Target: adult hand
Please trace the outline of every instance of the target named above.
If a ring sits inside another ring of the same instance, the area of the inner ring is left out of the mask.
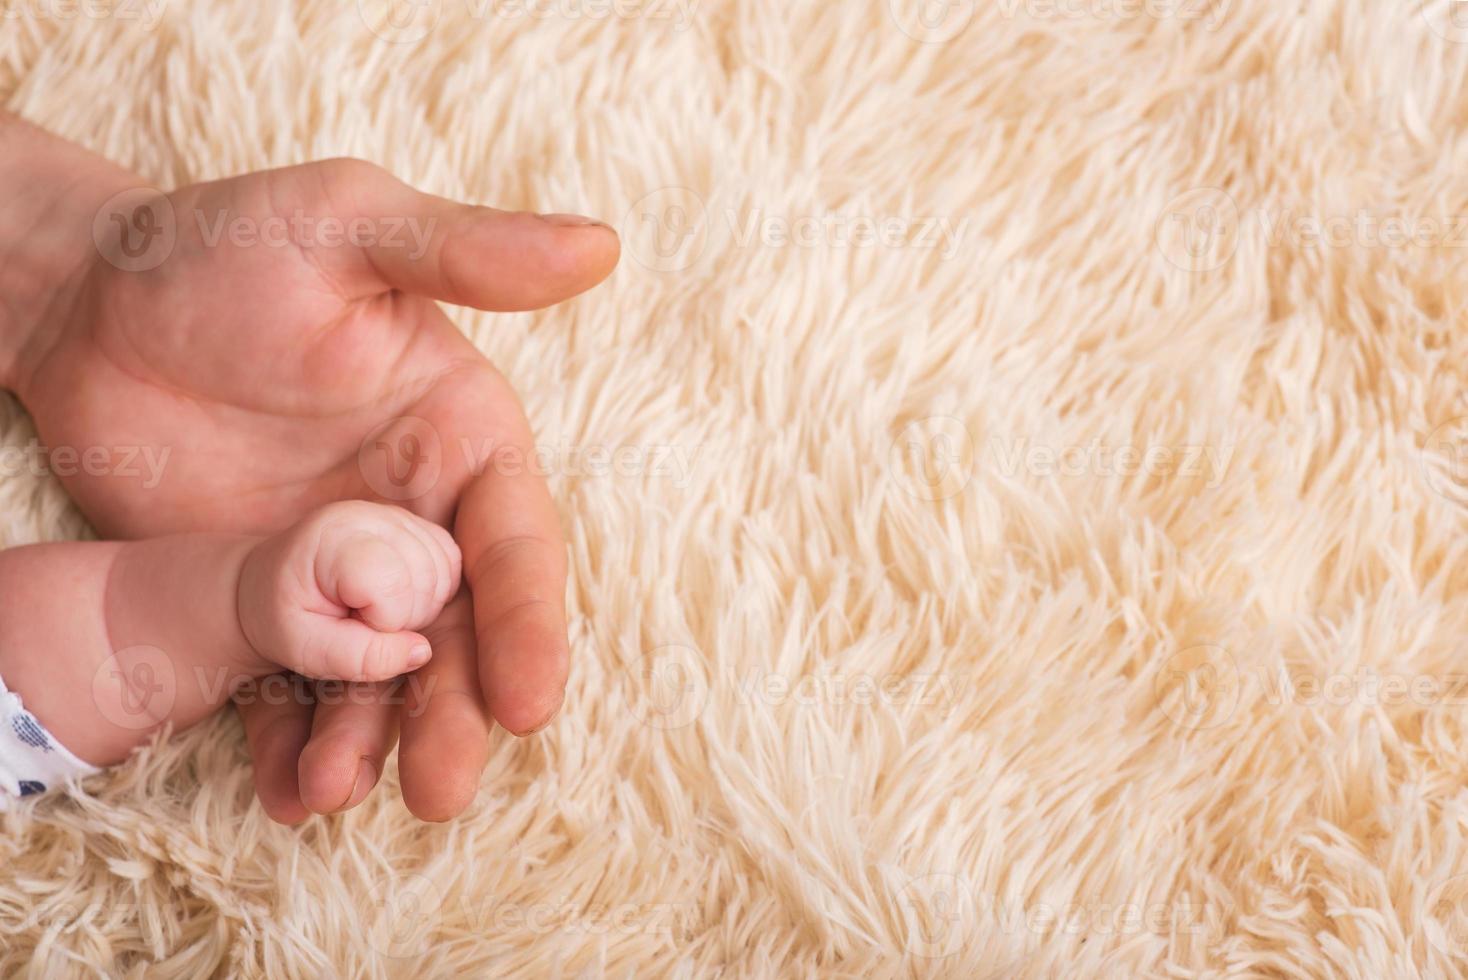
[[[323,503],[353,497],[392,500],[455,530],[473,602],[454,602],[428,634],[436,653],[407,690],[400,766],[405,803],[423,819],[448,819],[471,802],[487,755],[491,716],[513,733],[526,735],[548,723],[560,705],[567,673],[564,543],[544,480],[527,466],[483,465],[487,458],[524,460],[534,449],[529,425],[509,384],[445,316],[434,300],[498,311],[538,309],[576,295],[608,276],[620,253],[615,232],[583,218],[500,212],[418,193],[368,162],[333,160],[186,187],[161,197],[124,171],[13,119],[0,120],[0,381],[19,395],[47,445],[119,458],[138,449],[133,475],[116,466],[54,467],[66,488],[103,536],[136,537],[186,530],[273,531]],[[355,805],[370,791],[398,734],[398,709],[382,698],[313,705],[306,699],[259,699],[241,706],[261,801],[272,818],[286,822]]]

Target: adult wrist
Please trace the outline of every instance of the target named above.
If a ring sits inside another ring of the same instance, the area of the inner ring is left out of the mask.
[[[93,239],[93,224],[100,209],[113,195],[144,183],[132,173],[74,144],[0,110],[0,386],[23,394],[30,372],[53,341],[57,326],[65,321],[77,282],[98,254]]]

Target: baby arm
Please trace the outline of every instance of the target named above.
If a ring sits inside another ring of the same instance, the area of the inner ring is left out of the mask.
[[[161,725],[187,728],[222,706],[237,683],[287,668],[314,678],[358,681],[386,680],[422,666],[432,654],[420,631],[432,622],[460,585],[461,558],[448,532],[399,508],[354,501],[324,506],[287,531],[268,539],[214,534],[181,535],[137,542],[62,543],[0,551],[0,680],[55,739],[87,764],[117,763]]]

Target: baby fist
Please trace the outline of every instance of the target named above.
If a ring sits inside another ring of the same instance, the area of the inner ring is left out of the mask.
[[[398,507],[348,500],[323,507],[283,533],[260,543],[247,558],[241,576],[239,607],[241,625],[250,644],[264,659],[312,678],[361,682],[386,680],[419,668],[432,657],[429,642],[419,631],[433,622],[460,585],[462,558],[449,532]]]

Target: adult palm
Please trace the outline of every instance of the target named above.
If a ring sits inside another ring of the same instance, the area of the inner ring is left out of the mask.
[[[52,293],[15,371],[15,388],[49,447],[111,453],[112,465],[54,466],[67,489],[102,534],[126,538],[200,529],[264,532],[284,527],[317,505],[343,498],[388,499],[455,529],[474,605],[458,602],[432,631],[436,656],[408,696],[420,700],[403,718],[403,795],[412,811],[441,820],[468,805],[485,759],[490,714],[511,732],[526,733],[546,723],[560,704],[567,670],[564,543],[544,481],[525,466],[484,464],[530,452],[532,435],[511,386],[445,316],[434,300],[500,311],[538,309],[599,283],[618,260],[616,234],[584,219],[501,212],[424,195],[362,161],[333,160],[187,187],[164,196],[142,189],[116,194],[97,214],[92,251]],[[257,790],[268,812],[284,822],[356,804],[376,782],[398,729],[389,699],[358,697],[327,706],[263,697],[241,707],[256,766]],[[133,467],[116,466],[139,449]]]

